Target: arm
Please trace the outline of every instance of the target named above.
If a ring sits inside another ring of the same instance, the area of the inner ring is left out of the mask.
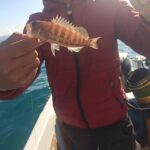
[[[148,28],[145,25],[142,18],[140,17],[139,12],[135,11],[126,1],[120,0],[120,2],[116,16],[116,30],[116,37],[123,41],[124,42],[137,52],[141,54],[142,55],[147,56],[145,57],[150,58],[150,43],[149,45],[150,37],[150,32]]]
[[[37,39],[30,38],[25,35],[21,34],[13,34],[12,36],[2,43],[0,45],[0,99],[11,99],[19,95],[31,84],[35,77],[37,77],[39,73],[39,69],[40,61],[38,57],[38,55],[35,49],[35,48],[39,46],[39,43]]]

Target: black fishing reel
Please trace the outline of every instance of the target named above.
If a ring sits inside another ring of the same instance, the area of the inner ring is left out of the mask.
[[[140,68],[138,69],[137,69],[131,73],[130,74],[127,80],[127,86],[130,90],[131,92],[132,90],[134,97],[135,95],[135,103],[134,105],[130,103],[128,103],[128,106],[134,109],[139,110],[150,110],[150,69],[144,68]]]

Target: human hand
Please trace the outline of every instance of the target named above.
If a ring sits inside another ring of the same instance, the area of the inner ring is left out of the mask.
[[[0,44],[0,91],[7,90],[15,89],[23,87],[30,83],[34,78],[37,72],[40,62],[39,60],[37,51],[34,49],[39,46],[39,42],[37,39],[29,37],[23,34],[14,33],[14,34],[9,37],[8,39],[1,43]]]
[[[144,17],[149,23],[150,21],[150,0],[130,0],[131,3],[138,12],[139,10],[140,15]]]

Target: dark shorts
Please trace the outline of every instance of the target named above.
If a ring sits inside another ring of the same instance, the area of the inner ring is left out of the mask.
[[[120,121],[114,124],[104,127],[100,128],[88,129],[84,129],[78,128],[62,123],[61,126],[62,129],[60,130],[63,130],[63,136],[67,139],[70,144],[72,148],[67,149],[70,150],[97,150],[98,146],[100,150],[135,150],[135,138],[133,134],[133,127],[131,122],[129,118],[126,117]]]

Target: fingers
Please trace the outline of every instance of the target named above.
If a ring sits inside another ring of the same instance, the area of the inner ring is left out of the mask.
[[[31,72],[27,74],[25,75],[27,76],[23,76],[25,77],[21,79],[19,78],[14,77],[16,76],[11,76],[11,78],[7,78],[7,81],[9,82],[4,82],[4,85],[1,87],[0,88],[1,89],[9,90],[21,88],[26,86],[30,84],[31,84],[31,83],[34,79],[37,73],[38,69],[36,69]],[[3,80],[2,82],[0,78],[0,82],[3,83]]]
[[[35,49],[34,51],[30,51],[32,52],[26,54],[21,57],[16,58],[12,60],[11,59],[12,63],[10,63],[10,60],[5,66],[5,68],[7,68],[5,71],[6,73],[11,74],[13,70],[17,70],[19,68],[23,68],[27,66],[31,66],[32,64],[33,63],[34,63],[37,58],[37,62],[38,61],[37,63],[39,62],[38,55],[37,51]]]
[[[37,73],[38,69],[38,64],[39,63],[35,62],[36,63],[29,66],[25,67],[22,69],[19,70],[22,72],[17,78],[17,79],[19,82],[20,86],[25,86],[31,82],[35,77]],[[16,72],[15,72],[14,75],[18,73]]]
[[[25,77],[26,79],[26,75],[27,77],[32,71],[37,70],[40,63],[39,59],[37,57],[34,61],[33,63],[32,61],[32,64],[24,66],[25,67],[20,67],[20,70],[19,68],[17,69],[21,72],[18,76],[17,74],[18,78],[18,79],[23,80]],[[16,70],[15,70],[11,73],[16,74],[19,72]]]
[[[40,64],[40,60],[39,60],[37,51],[34,49],[37,47],[41,44],[38,40],[38,39],[26,36],[26,35],[14,33],[14,34],[7,39],[1,46],[0,44],[0,89],[5,89],[7,90],[12,89],[16,89],[24,86],[30,83],[35,78],[38,68]]]
[[[37,73],[38,69],[39,68],[35,68],[35,69],[30,72],[30,71],[25,74],[24,75],[19,77],[18,80],[17,84],[18,82],[18,88],[27,86],[29,84],[33,81]]]
[[[14,42],[9,45],[2,47],[0,47],[1,55],[1,57],[8,59],[10,59],[22,56],[28,53],[33,50],[41,44],[39,43],[38,39],[34,38],[27,38],[16,42]]]
[[[15,88],[17,88],[25,86],[31,82],[35,77],[40,63],[39,59],[36,56],[36,59],[29,65],[23,66],[25,67],[20,66],[17,68],[16,66],[16,69],[9,71],[7,71],[8,69],[7,70],[3,70],[3,74],[11,84],[9,85],[14,85]]]
[[[32,72],[27,72],[29,73],[25,74],[21,80],[20,85],[22,87],[24,87],[31,83],[34,79],[37,73],[38,69],[39,68],[35,68]]]
[[[11,36],[7,37],[9,38],[7,39],[3,42],[0,44],[0,48],[2,46],[10,45],[9,44],[17,41],[22,40],[26,38],[27,38],[29,37],[25,34],[23,34],[17,32],[13,33]]]

